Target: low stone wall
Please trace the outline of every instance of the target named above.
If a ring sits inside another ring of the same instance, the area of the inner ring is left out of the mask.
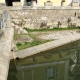
[[[4,29],[4,36],[0,41],[0,80],[7,80],[8,74],[9,65],[11,52],[11,46],[13,38],[14,32],[15,31],[11,28],[8,28]]]
[[[19,9],[11,9],[10,13],[11,15],[11,22],[15,24],[16,25],[21,26],[19,27],[24,27],[32,29],[47,28],[62,27],[71,27],[80,26],[80,11],[78,7],[77,8],[73,7],[74,8],[68,7],[63,8],[65,7],[58,8],[56,7],[57,8],[47,7],[46,7],[42,9],[41,7],[40,10],[38,6],[38,8],[34,7],[34,9],[30,7],[29,9],[29,7],[27,8],[24,7],[23,9],[17,8]]]
[[[68,53],[70,51],[74,51],[72,53],[80,49],[80,33],[73,33],[72,31],[73,35],[69,35],[68,37],[67,33],[64,37],[65,38],[60,38],[54,41],[49,42],[39,45],[28,48],[21,50],[17,51],[20,53],[18,54],[14,53],[16,59],[18,57],[19,58],[23,58],[28,57],[33,55],[38,54],[41,52],[44,52],[45,50],[45,54],[47,50],[48,52],[48,50],[54,52],[55,53],[56,52],[60,53],[58,52],[64,52]],[[72,59],[74,60],[73,56]],[[65,31],[64,33],[66,33]],[[70,56],[69,54],[68,56]]]
[[[13,2],[13,6],[18,7],[18,6],[22,6],[22,3],[20,2]]]

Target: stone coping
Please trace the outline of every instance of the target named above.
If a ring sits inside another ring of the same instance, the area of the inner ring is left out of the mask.
[[[55,10],[59,10],[57,9],[66,10],[73,10],[80,9],[80,7],[77,7],[65,6],[60,7],[62,6],[24,6],[22,7],[6,7],[7,9],[14,10],[24,10],[22,9],[31,10],[41,10],[43,9],[48,10],[52,10],[50,9]]]
[[[11,47],[12,42],[13,38],[14,32],[13,28],[5,28],[4,31],[4,36],[0,41],[0,80],[7,80],[8,72],[10,59]]]
[[[80,34],[78,34],[76,33],[75,35],[71,37],[71,36],[66,37],[68,36],[63,37],[65,38],[58,39],[54,41],[48,42],[47,43],[36,46],[28,48],[21,50],[18,51],[19,54],[17,55],[15,55],[15,59],[16,57],[23,58],[39,53],[50,49],[53,49],[60,46],[70,43],[75,41],[80,40]]]

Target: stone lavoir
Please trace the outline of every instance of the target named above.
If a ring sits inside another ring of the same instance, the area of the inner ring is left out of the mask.
[[[49,50],[42,52],[39,53],[28,57],[23,59],[21,59],[17,58],[14,62],[14,60],[11,60],[9,71],[8,78],[7,80],[79,80],[80,78],[80,70],[79,72],[80,66],[80,57],[79,57],[80,55],[79,54],[80,50],[76,47],[75,46],[76,44],[80,42],[80,41],[76,41],[78,42],[70,43],[69,44],[59,47],[58,47],[54,49]],[[69,49],[70,48],[72,49]]]

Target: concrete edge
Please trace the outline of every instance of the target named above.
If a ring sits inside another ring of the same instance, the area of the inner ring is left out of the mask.
[[[70,38],[65,38],[65,40],[63,39],[61,39],[49,42],[39,45],[28,48],[24,49],[19,51],[19,55],[16,57],[23,58],[39,53],[50,49],[53,49],[66,44],[79,40],[80,40],[79,34],[78,36]]]

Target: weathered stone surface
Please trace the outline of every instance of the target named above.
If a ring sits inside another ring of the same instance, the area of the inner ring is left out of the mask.
[[[78,7],[79,5],[79,3],[77,2],[73,2],[71,5],[74,7]]]
[[[9,65],[10,57],[11,49],[12,39],[13,41],[14,30],[11,28],[6,28],[5,30],[4,28],[4,33],[5,37],[3,37],[0,41],[0,79],[3,80],[7,80],[8,73]]]
[[[44,51],[52,49],[57,48],[59,47],[60,49],[60,45],[61,46],[66,44],[67,46],[67,44],[75,41],[80,40],[80,33],[72,32],[71,33],[67,34],[69,33],[66,34],[66,32],[63,37],[64,38],[60,38],[56,40],[46,43],[36,46],[29,48],[24,49],[19,51],[19,55],[16,55],[15,53],[15,57],[23,58],[26,57],[39,53]],[[76,43],[75,45],[78,47],[78,45]],[[70,48],[72,46],[73,47],[71,44]],[[74,35],[73,36],[73,34],[74,34]],[[52,35],[51,34],[51,36],[52,36]],[[74,45],[74,47],[75,47],[75,46]],[[63,49],[64,49],[64,48],[63,47]],[[66,48],[65,47],[65,49],[66,49]]]
[[[14,29],[14,33],[19,34],[28,34],[28,32],[24,29],[20,27],[19,26],[14,24],[15,23],[11,23],[11,25]]]
[[[44,6],[53,6],[53,2],[44,2]]]
[[[13,6],[18,7],[22,6],[22,3],[20,2],[13,2],[13,4],[12,2]]]
[[[32,42],[34,40],[27,35],[23,35],[18,38],[15,38],[15,43],[18,43],[19,42],[24,44],[24,42]]]
[[[15,54],[16,57],[23,58],[26,56],[31,56],[31,54],[35,54],[37,51],[36,52],[35,48],[28,48],[27,50],[23,49],[25,50],[19,51],[19,55],[17,57]],[[22,54],[23,52],[23,56]],[[27,53],[27,54],[26,55],[26,53]]]
[[[48,24],[44,27],[47,27],[47,25],[50,26],[57,27],[58,26],[58,22],[60,22],[62,26],[61,26],[62,28],[64,24],[67,28],[68,26],[68,20],[70,17],[71,21],[72,22],[76,22],[76,26],[80,26],[80,19],[79,21],[80,17],[79,19],[80,14],[80,10],[78,9],[48,9],[50,10],[44,9],[26,9],[22,10],[11,10],[10,14],[11,12],[11,21],[15,24],[21,27],[24,27],[32,29],[37,28],[43,28],[41,27],[40,27],[43,21],[44,22]],[[19,17],[16,17],[17,16]]]

